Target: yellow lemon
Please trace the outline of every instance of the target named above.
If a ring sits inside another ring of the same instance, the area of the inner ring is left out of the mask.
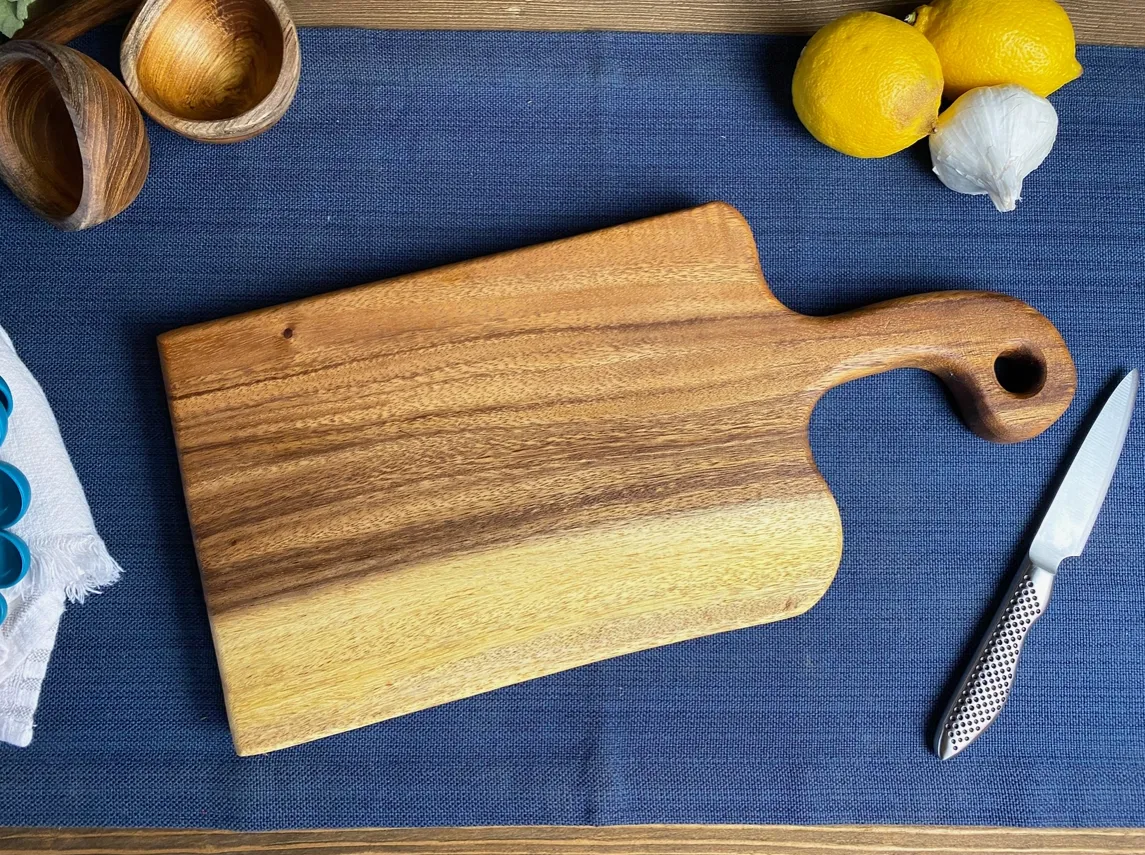
[[[1075,58],[1076,43],[1073,27],[1064,9],[1055,0],[936,0],[917,9],[912,17],[916,28],[932,42],[941,60],[947,98],[954,99],[972,88],[1005,84],[1019,84],[1044,97],[1081,75],[1082,68]]]
[[[792,88],[795,109],[801,121],[817,140],[845,154],[866,158],[887,156],[901,150],[934,131],[943,87],[942,67],[934,48],[919,31],[900,20],[876,12],[856,12],[844,16],[821,28],[807,43],[797,63]]]

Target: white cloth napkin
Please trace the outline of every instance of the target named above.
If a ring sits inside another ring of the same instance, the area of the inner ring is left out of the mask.
[[[9,614],[0,627],[0,741],[24,747],[32,740],[33,718],[66,601],[82,602],[85,596],[115,582],[122,571],[110,555],[95,528],[90,509],[43,390],[19,358],[6,332],[0,327],[0,374],[11,388],[14,405],[7,437],[0,447],[0,459],[18,467],[30,481],[32,498],[28,514],[10,530],[28,544],[33,559],[29,572],[18,585],[0,591],[9,604]]]

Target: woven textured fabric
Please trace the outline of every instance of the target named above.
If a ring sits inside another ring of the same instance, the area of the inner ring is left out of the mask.
[[[473,34],[304,31],[302,84],[295,105],[273,132],[237,146],[200,146],[150,124],[154,167],[138,202],[115,221],[82,234],[59,234],[0,192],[0,319],[50,397],[107,545],[126,570],[118,586],[65,614],[30,749],[0,748],[0,823],[250,827],[643,822],[1145,824],[1145,413],[1140,413],[1086,555],[1064,565],[1049,612],[1034,628],[1009,705],[981,741],[952,762],[938,762],[927,746],[942,701],[1019,558],[1021,542],[1079,427],[1114,379],[1145,360],[1145,50],[1082,48],[1085,76],[1052,97],[1062,119],[1058,143],[1013,215],[944,189],[929,172],[925,147],[879,161],[850,160],[819,145],[797,124],[786,93],[800,41],[783,38],[580,34]],[[812,419],[812,448],[841,508],[847,545],[837,579],[822,601],[802,617],[603,662],[269,755],[239,760],[232,752],[182,497],[154,338],[180,325],[716,200],[733,202],[751,221],[771,288],[793,309],[826,313],[909,293],[946,288],[997,289],[1033,303],[1059,326],[1079,364],[1078,400],[1058,425],[1033,441],[1002,447],[975,438],[958,421],[939,382],[922,372],[901,371],[856,382],[827,394]],[[104,31],[82,44],[105,60],[114,57],[115,34]]]

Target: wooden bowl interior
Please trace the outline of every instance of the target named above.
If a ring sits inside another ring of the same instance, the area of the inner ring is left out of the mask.
[[[11,61],[0,68],[0,154],[9,170],[21,176],[23,193],[27,202],[46,216],[57,219],[66,218],[78,209],[83,194],[84,180],[83,162],[75,129],[68,108],[50,74],[41,64],[29,59]]]
[[[283,33],[276,14],[264,0],[172,0],[159,15],[150,33],[146,34],[135,65],[141,91],[156,104],[178,118],[194,121],[213,121],[236,117],[258,105],[273,90],[283,64]]]

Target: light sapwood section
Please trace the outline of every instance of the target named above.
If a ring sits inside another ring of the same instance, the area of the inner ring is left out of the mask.
[[[850,10],[873,9],[902,16],[919,4],[862,0],[597,0],[591,3],[578,0],[397,0],[288,0],[299,26],[331,27],[342,26],[382,29],[501,30],[596,30],[705,33],[808,33]],[[1075,26],[1079,41],[1098,44],[1145,45],[1145,7],[1137,0],[1062,0]]]
[[[806,433],[812,409],[825,390],[854,378],[908,365],[932,370],[950,385],[969,425],[987,439],[1015,442],[1036,435],[1058,419],[1072,398],[1076,373],[1055,327],[1025,303],[997,294],[958,291],[916,296],[822,319],[792,313],[772,296],[762,275],[751,230],[737,210],[716,204],[166,333],[159,339],[180,461],[233,735],[240,754],[264,752],[634,650],[797,615],[815,603],[834,577],[843,537],[835,503],[811,456]],[[999,382],[998,367],[1010,366],[1009,391]]]
[[[28,828],[0,830],[0,855],[55,853],[62,855],[273,855],[404,855],[535,855],[542,852],[563,855],[901,855],[920,852],[929,855],[1138,855],[1145,852],[1145,829],[1043,829],[895,826],[747,826],[651,825],[595,828],[538,826],[532,827],[320,830],[246,833],[223,831]]]

